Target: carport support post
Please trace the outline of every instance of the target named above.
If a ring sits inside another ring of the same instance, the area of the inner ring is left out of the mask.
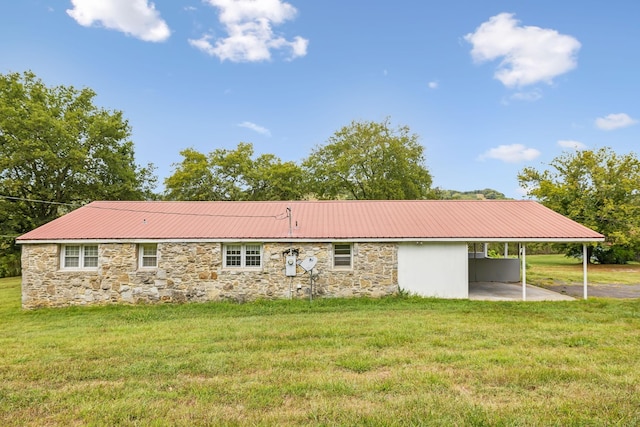
[[[522,297],[523,301],[526,301],[526,247],[523,243],[521,246],[522,258]]]
[[[587,294],[587,283],[588,285],[587,272],[588,258],[587,245],[586,243],[583,243],[583,297],[586,301],[588,295]]]

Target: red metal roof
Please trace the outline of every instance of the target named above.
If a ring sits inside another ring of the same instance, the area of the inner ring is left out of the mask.
[[[261,240],[391,240],[395,239],[493,241],[500,240],[593,241],[602,240],[603,236],[533,201],[492,200],[462,201],[409,200],[405,201],[284,201],[262,202],[174,202],[106,201],[93,202],[19,237],[18,242],[88,239],[96,240],[129,239],[168,240],[221,240],[238,239]],[[289,226],[288,207],[291,211],[291,231]]]

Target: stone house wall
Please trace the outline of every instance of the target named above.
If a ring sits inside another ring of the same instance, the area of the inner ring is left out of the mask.
[[[256,299],[297,298],[309,298],[311,276],[298,266],[297,277],[286,277],[284,251],[292,247],[292,243],[263,243],[262,269],[232,269],[223,267],[222,243],[191,243],[159,242],[157,246],[158,268],[138,268],[138,245],[134,243],[106,243],[98,245],[98,270],[69,271],[60,269],[60,244],[25,244],[22,248],[22,306],[28,309],[40,307],[120,303],[196,302],[229,300],[242,302]],[[314,270],[313,297],[347,297],[366,296],[379,297],[396,293],[398,288],[397,245],[393,243],[374,243],[354,243],[352,247],[353,257],[352,268],[333,268],[332,243],[293,243],[293,247],[299,251],[299,257],[316,256],[319,260]]]

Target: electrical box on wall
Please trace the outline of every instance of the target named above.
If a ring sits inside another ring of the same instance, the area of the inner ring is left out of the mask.
[[[285,275],[288,276],[293,277],[291,276],[296,276],[297,262],[297,261],[295,256],[287,256],[285,262]]]

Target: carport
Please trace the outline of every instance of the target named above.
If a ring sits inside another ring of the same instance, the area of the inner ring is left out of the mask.
[[[543,300],[552,299],[554,292],[533,286],[527,285],[526,266],[526,243],[518,242],[518,258],[510,258],[508,252],[509,242],[499,242],[504,244],[504,258],[489,258],[487,252],[488,243],[484,242],[480,245],[482,252],[477,251],[478,244],[474,242],[468,246],[474,248],[469,254],[469,299],[510,300],[516,299],[514,284],[518,281],[522,301],[533,300]],[[582,242],[583,252],[582,258],[583,262],[583,298],[588,299],[588,267],[587,243]],[[557,238],[542,243],[577,243]],[[491,297],[492,292],[497,298]],[[558,298],[562,300],[566,298]]]
[[[400,288],[414,294],[429,297],[468,299],[478,286],[474,283],[486,283],[484,290],[494,289],[499,290],[501,284],[508,284],[510,299],[515,299],[513,295],[513,283],[519,284],[518,299],[524,301],[538,299],[537,291],[527,284],[527,244],[538,243],[564,243],[581,244],[583,248],[583,298],[588,297],[587,244],[604,241],[604,236],[535,202],[527,201],[439,201],[428,204],[430,209],[414,213],[424,215],[420,217],[406,216],[402,224],[415,233],[412,237],[406,236],[398,242],[398,284]],[[517,257],[512,256],[496,257],[487,257],[485,244],[496,244],[517,247]]]

